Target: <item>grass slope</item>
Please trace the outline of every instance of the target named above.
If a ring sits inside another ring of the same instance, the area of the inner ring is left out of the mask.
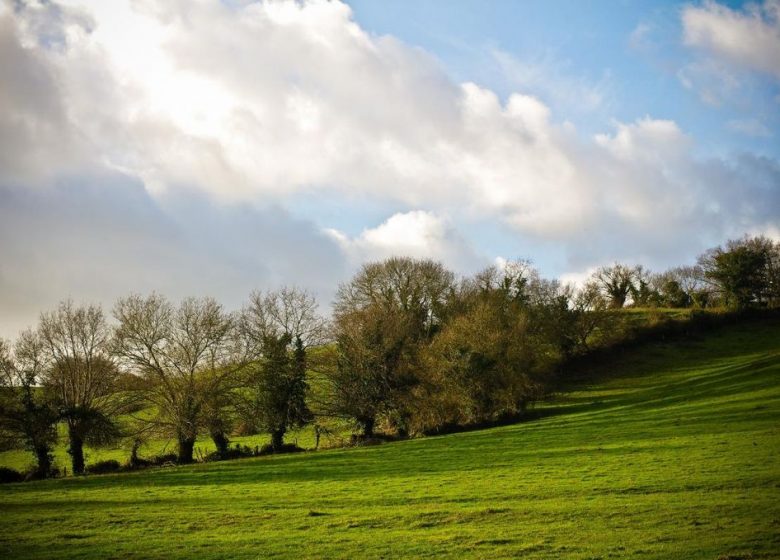
[[[780,322],[731,327],[699,340],[673,345],[656,344],[624,354],[602,369],[600,382],[576,388],[540,410],[540,419],[502,428],[388,444],[377,447],[255,459],[115,475],[0,486],[0,558],[320,558],[474,557],[479,558],[778,558],[780,550]]]

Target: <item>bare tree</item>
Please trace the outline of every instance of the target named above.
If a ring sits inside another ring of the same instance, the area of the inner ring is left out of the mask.
[[[246,364],[247,352],[239,334],[235,317],[225,312],[217,302],[210,298],[187,298],[177,308],[157,293],[146,297],[134,295],[120,299],[113,310],[119,324],[115,331],[114,348],[125,364],[150,380],[152,387],[146,396],[156,408],[158,414],[152,421],[160,431],[176,438],[178,445],[178,458],[181,463],[193,462],[194,445],[200,430],[205,424],[204,411],[209,401],[231,384]]]
[[[56,310],[41,315],[38,330],[48,365],[42,373],[43,384],[51,391],[60,408],[60,413],[67,425],[73,474],[84,473],[84,453],[83,448],[85,443],[104,444],[119,437],[119,430],[115,420],[126,404],[115,394],[114,385],[119,372],[110,353],[109,343],[111,332],[100,307],[94,305],[75,307],[71,301],[61,302]]]
[[[342,314],[348,314],[357,309],[365,309],[371,306],[380,308],[397,310],[415,322],[416,336],[431,336],[435,330],[442,322],[446,313],[448,300],[454,290],[454,274],[439,263],[431,260],[418,260],[406,257],[394,257],[384,261],[365,264],[351,281],[340,286],[334,306],[336,323]]]
[[[327,321],[318,311],[319,306],[313,295],[306,291],[296,287],[284,287],[276,291],[264,293],[257,291],[250,294],[250,299],[242,314],[242,324],[250,342],[254,344],[259,353],[262,354],[263,338],[270,335],[275,336],[289,335],[292,343],[299,338],[304,348],[322,345],[327,339],[329,329]]]
[[[712,288],[704,277],[704,272],[699,266],[680,266],[668,270],[654,277],[654,286],[660,296],[660,300],[666,305],[672,307],[706,307],[711,300]]]
[[[574,330],[578,347],[583,350],[587,350],[590,346],[592,337],[600,330],[605,328],[609,322],[609,303],[602,293],[600,285],[594,280],[590,280],[577,291],[572,301],[572,308],[577,318]]]

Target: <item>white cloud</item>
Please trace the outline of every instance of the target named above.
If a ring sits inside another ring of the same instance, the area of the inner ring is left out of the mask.
[[[772,75],[776,78],[780,78],[780,0],[766,0],[761,4],[747,4],[743,10],[735,10],[713,1],[706,1],[702,6],[687,6],[682,12],[682,21],[684,28],[684,40],[687,45],[701,49],[715,57],[724,59],[735,64]]]
[[[599,267],[593,266],[580,271],[571,272],[562,274],[558,279],[563,285],[567,284],[572,285],[577,288],[582,288],[592,276]]]
[[[780,208],[777,161],[758,158],[700,161],[694,157],[693,140],[673,121],[648,117],[631,122],[614,122],[614,131],[582,139],[572,125],[560,123],[551,107],[523,89],[505,98],[475,83],[454,83],[432,55],[390,37],[370,35],[357,25],[348,6],[336,1],[222,3],[215,0],[151,2],[141,1],[69,0],[63,3],[31,2],[0,11],[0,173],[3,217],[29,236],[10,230],[0,241],[16,267],[0,270],[4,298],[9,302],[18,295],[30,305],[89,290],[108,296],[138,280],[140,287],[160,285],[178,293],[205,291],[228,297],[259,281],[272,284],[316,277],[322,285],[336,285],[357,261],[401,253],[436,258],[462,270],[483,262],[453,225],[457,219],[506,227],[529,248],[537,241],[562,247],[572,271],[606,260],[683,259],[728,235],[776,226]],[[275,221],[272,209],[313,192],[334,199],[371,202],[394,216],[352,238],[334,229],[327,238],[312,224],[299,224],[290,216]],[[74,215],[46,234],[42,226],[57,213],[50,205],[68,185],[87,182],[115,199],[84,206],[105,218],[94,222],[75,212],[76,198],[61,201]],[[163,216],[121,220],[122,188],[95,177],[129,177]],[[601,106],[609,89],[574,81],[553,86],[593,107]],[[190,197],[200,201],[190,219],[185,209],[168,210],[169,203]],[[66,267],[57,257],[83,244],[90,249]],[[527,84],[550,82],[525,68]],[[36,202],[20,210],[9,200],[26,200],[34,194]],[[241,227],[231,227],[236,214],[245,217]],[[241,214],[240,205],[266,208]],[[140,272],[145,265],[156,271],[147,278]]]
[[[616,123],[616,133],[612,136],[605,134],[598,134],[595,138],[596,143],[607,151],[614,157],[622,161],[647,163],[660,166],[673,162],[677,159],[686,155],[691,145],[691,140],[682,132],[674,121],[654,119],[646,117],[630,124]]]
[[[525,234],[562,240],[601,223],[604,211],[628,221],[637,209],[608,207],[614,191],[621,190],[620,200],[646,200],[631,173],[646,174],[648,164],[671,170],[680,158],[689,158],[689,140],[673,122],[647,118],[632,124],[618,124],[616,136],[599,135],[594,143],[582,142],[571,124],[556,124],[549,107],[535,97],[515,92],[503,103],[493,91],[472,83],[454,84],[429,54],[388,37],[370,36],[354,22],[349,6],[338,2],[255,2],[232,7],[216,1],[185,2],[67,1],[65,9],[47,2],[3,16],[4,39],[14,47],[14,60],[28,58],[38,64],[40,77],[54,86],[38,88],[38,105],[26,109],[18,94],[7,103],[13,111],[26,111],[22,122],[41,136],[19,134],[18,124],[0,121],[2,139],[14,142],[16,153],[40,154],[16,173],[76,174],[81,167],[102,165],[138,178],[159,199],[182,188],[202,190],[219,201],[281,201],[296,193],[318,190],[341,196],[369,197],[409,208],[425,207],[504,223]],[[656,190],[681,190],[681,198],[691,195],[689,185],[661,172]],[[10,83],[34,85],[36,80],[17,69],[17,79],[0,88],[10,91]],[[560,88],[589,103],[587,93],[563,84]],[[659,201],[641,212],[667,213]]]
[[[335,229],[325,230],[339,245],[353,263],[375,260],[396,256],[409,256],[417,258],[428,258],[440,261],[461,272],[471,271],[488,261],[477,256],[466,241],[446,219],[431,212],[417,210],[404,213],[396,213],[376,227],[363,230],[358,236],[352,238]]]

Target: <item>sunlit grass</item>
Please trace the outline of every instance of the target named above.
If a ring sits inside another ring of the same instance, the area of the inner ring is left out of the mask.
[[[224,462],[130,473],[0,486],[0,558],[319,558],[473,557],[478,558],[777,558],[780,543],[780,325],[775,322],[733,327],[700,339],[677,344],[658,344],[629,351],[592,373],[597,381],[577,386],[537,409],[538,419],[514,426],[361,448]]]

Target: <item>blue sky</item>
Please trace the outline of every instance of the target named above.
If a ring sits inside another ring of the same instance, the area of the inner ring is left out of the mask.
[[[614,262],[641,263],[654,270],[692,262],[704,249],[747,233],[780,236],[780,1],[742,2],[538,1],[254,1],[55,0],[0,3],[0,334],[9,337],[63,297],[98,302],[109,308],[117,296],[157,290],[171,297],[212,294],[235,310],[251,291],[293,283],[314,292],[327,309],[336,287],[365,262],[400,254],[440,260],[463,275],[510,258],[530,258],[544,275],[578,283],[596,267]]]
[[[774,132],[780,123],[777,97],[780,93],[776,79],[753,73],[740,74],[741,84],[733,99],[725,100],[718,106],[702,102],[695,90],[686,89],[678,75],[682,68],[701,59],[701,52],[684,47],[681,14],[685,7],[701,5],[695,2],[609,0],[593,1],[460,1],[447,4],[434,0],[384,2],[354,0],[349,2],[359,23],[372,33],[392,35],[434,54],[455,81],[475,81],[492,89],[504,97],[521,88],[537,95],[554,109],[557,119],[573,121],[584,134],[604,131],[611,119],[627,122],[646,115],[673,120],[696,138],[699,152],[703,154],[727,154],[734,151],[747,150],[777,157],[780,152],[780,144],[775,136],[751,137],[727,127],[730,120],[757,118]],[[548,83],[522,84],[509,77],[491,55],[494,50],[502,51],[524,63],[539,66]],[[585,108],[557,87],[566,85],[603,92],[603,103],[594,108]],[[730,1],[719,3],[741,12],[747,2]]]
[[[780,144],[776,135],[780,121],[780,87],[775,77],[731,67],[741,82],[715,103],[704,101],[696,87],[686,86],[681,77],[688,67],[707,59],[704,53],[684,46],[684,27],[680,17],[685,8],[702,6],[696,2],[588,1],[491,1],[466,0],[446,4],[436,0],[381,2],[366,0],[348,1],[361,28],[373,34],[392,36],[434,55],[455,82],[473,81],[496,92],[504,100],[516,91],[535,95],[552,109],[554,120],[573,123],[583,138],[608,131],[614,121],[627,122],[644,117],[673,120],[695,140],[694,153],[701,158],[730,158],[742,151],[775,159],[780,155]],[[303,199],[300,209],[318,221],[340,213],[344,229],[354,235],[377,220],[388,210],[381,205],[361,204],[355,208],[345,206],[343,201],[315,200],[310,207]],[[466,223],[471,239],[483,250],[515,256],[532,254],[539,239],[523,240],[510,228]],[[555,243],[550,243],[534,260],[552,274],[565,272],[567,260]],[[531,68],[534,77],[517,77],[501,62],[503,55]],[[735,126],[735,122],[759,122],[766,130],[754,135]],[[744,14],[746,1],[719,4]],[[582,101],[589,95],[596,97],[593,101]]]

